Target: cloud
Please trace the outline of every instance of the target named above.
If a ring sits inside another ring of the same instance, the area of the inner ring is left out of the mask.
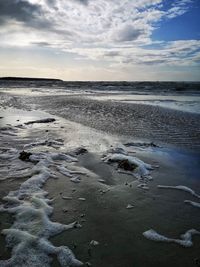
[[[156,46],[156,42],[152,40],[152,34],[162,21],[167,19],[169,20],[181,15],[188,11],[193,1],[191,0],[175,0],[166,9],[164,0],[125,0],[121,1],[113,0],[28,0],[0,0],[0,32],[1,46],[7,47],[12,46],[25,46],[54,49],[56,52],[63,51],[71,54],[74,60],[88,60],[105,64],[133,65],[136,64],[142,65],[187,64],[189,65],[198,63],[198,47],[200,43],[194,40],[171,42],[164,42]],[[151,44],[154,48],[146,47]]]
[[[9,20],[12,19],[23,22],[28,22],[33,19],[40,15],[40,6],[36,4],[32,4],[26,1],[8,0],[2,0],[4,1],[0,1],[0,20],[1,24],[5,23]]]
[[[78,2],[82,4],[87,5],[89,1],[87,0],[76,0],[74,1]],[[75,0],[73,0],[71,0],[73,1]]]
[[[116,36],[114,37],[116,41],[122,42],[133,41],[137,39],[138,39],[139,36],[143,34],[143,31],[139,29],[137,29],[130,25],[126,25],[116,33],[115,34]]]
[[[178,16],[180,16],[187,12],[190,7],[190,4],[194,3],[193,2],[193,0],[178,0],[178,1],[176,0],[172,5],[172,7],[167,11],[166,16],[168,19],[172,19]]]

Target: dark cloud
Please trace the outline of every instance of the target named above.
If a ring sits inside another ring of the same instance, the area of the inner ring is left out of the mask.
[[[5,23],[9,20],[12,19],[23,22],[28,22],[35,18],[36,15],[40,15],[41,13],[41,8],[40,6],[36,4],[32,4],[26,1],[20,0],[0,0],[0,24],[4,24]]]
[[[81,4],[83,4],[83,5],[88,5],[89,0],[75,0],[77,2],[81,3]],[[73,0],[74,1],[74,0]]]
[[[143,60],[140,62],[141,64],[150,65],[154,65],[159,64],[157,65],[166,63],[169,61],[166,59],[150,59],[148,60]]]
[[[139,29],[134,28],[133,26],[128,25],[127,24],[124,28],[118,31],[115,37],[115,40],[121,42],[132,41],[136,40],[139,36],[143,34],[143,33],[144,32]]]
[[[47,47],[51,46],[51,44],[47,42],[32,42],[32,44],[38,46],[43,47]]]
[[[121,54],[117,51],[108,51],[104,53],[104,56],[107,57],[115,57],[120,55]]]

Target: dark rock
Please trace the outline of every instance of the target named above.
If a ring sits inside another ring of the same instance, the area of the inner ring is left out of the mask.
[[[22,151],[21,153],[20,151],[19,159],[23,161],[30,161],[30,157],[32,154],[32,153],[24,151]]]
[[[36,123],[48,123],[56,121],[56,119],[54,118],[45,118],[47,119],[42,119],[33,121],[29,121],[24,124],[27,125],[28,125]]]
[[[82,147],[80,147],[78,148],[74,151],[75,156],[76,155],[80,155],[84,154],[88,152],[88,150]]]
[[[118,167],[119,168],[124,169],[126,171],[133,171],[137,166],[138,165],[132,164],[127,160],[123,160],[119,162]]]
[[[196,266],[199,267],[200,267],[200,258],[195,258],[194,261]]]

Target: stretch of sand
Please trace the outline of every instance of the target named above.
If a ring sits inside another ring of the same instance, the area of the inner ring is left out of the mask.
[[[124,105],[116,103],[86,100],[80,97],[28,97],[3,94],[4,100],[1,106],[18,108],[18,110],[6,110],[1,113],[9,119],[3,118],[0,121],[9,123],[7,131],[1,131],[1,151],[10,159],[5,161],[6,156],[0,158],[1,169],[0,194],[1,200],[13,190],[18,190],[21,184],[27,180],[27,174],[33,167],[31,162],[25,162],[12,158],[13,150],[3,150],[3,148],[14,148],[18,151],[26,149],[35,153],[42,152],[46,153],[69,152],[81,145],[88,149],[88,153],[77,156],[78,162],[63,166],[52,166],[51,170],[58,179],[49,179],[43,189],[49,193],[48,198],[52,200],[53,213],[50,220],[66,225],[74,221],[78,221],[83,225],[81,229],[64,232],[49,239],[54,247],[66,246],[70,248],[78,259],[87,264],[98,267],[119,267],[140,266],[149,267],[153,266],[166,267],[175,265],[185,267],[194,265],[199,256],[199,237],[194,237],[192,248],[186,250],[177,244],[161,244],[145,238],[143,233],[151,229],[167,237],[176,238],[193,228],[198,230],[200,223],[198,214],[199,210],[183,201],[197,201],[194,196],[180,190],[160,190],[157,185],[175,186],[180,184],[192,189],[199,194],[200,190],[196,169],[197,159],[188,154],[182,154],[166,148],[169,143],[191,148],[198,152],[199,141],[196,137],[200,128],[196,124],[200,116],[180,112],[176,112],[155,107],[139,105]],[[140,181],[141,177],[119,172],[116,165],[120,157],[129,161],[151,164],[146,166],[160,166],[149,171],[152,177],[145,177]],[[122,145],[142,136],[148,138],[150,142],[162,142],[166,145],[162,148],[144,145],[141,149],[136,146],[126,147]],[[0,230],[11,228],[14,219],[6,213],[0,213]],[[10,255],[10,250],[6,248],[5,238],[0,235],[0,259],[8,259]],[[52,116],[55,117],[56,121],[44,124],[24,124],[27,120],[31,121]],[[50,112],[52,114],[20,111],[20,108],[26,110],[39,108]],[[89,128],[60,118],[63,117],[93,127]],[[60,263],[53,257],[52,266],[57,267]],[[81,178],[78,182],[72,181],[71,175]],[[122,153],[129,153],[126,157],[117,155],[113,152]],[[175,130],[179,133],[176,137],[171,133]],[[189,139],[182,139],[187,134]],[[60,117],[53,116],[57,113]],[[93,128],[104,131],[100,132]],[[108,164],[110,159],[112,164]],[[137,161],[135,157],[141,160]]]

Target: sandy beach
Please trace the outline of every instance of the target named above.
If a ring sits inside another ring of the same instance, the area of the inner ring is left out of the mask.
[[[29,261],[34,266],[82,266],[111,267],[156,266],[160,267],[175,266],[199,266],[200,231],[199,200],[200,186],[199,182],[200,138],[200,114],[167,108],[155,105],[100,100],[102,94],[91,95],[87,93],[66,94],[62,92],[57,95],[39,93],[31,89],[28,94],[16,89],[7,91],[5,89],[0,92],[0,204],[0,266],[28,266]],[[27,154],[20,154],[24,150]]]

